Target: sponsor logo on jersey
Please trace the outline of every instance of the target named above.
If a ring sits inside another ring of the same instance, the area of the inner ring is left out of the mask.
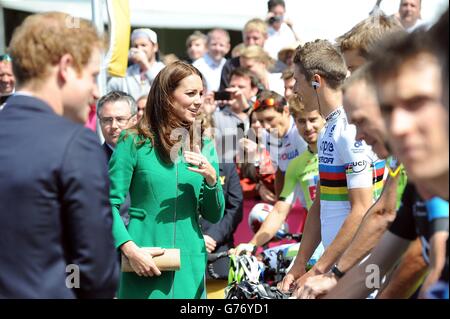
[[[334,155],[332,154],[334,151],[334,146],[332,142],[326,141],[322,141],[320,145],[320,151],[325,155],[330,156]]]
[[[299,154],[298,150],[296,148],[296,150],[286,153],[281,154],[280,157],[281,160],[290,160],[298,156]]]
[[[349,163],[346,169],[346,173],[348,174],[352,174],[355,173],[355,174],[363,172],[367,167],[368,166],[368,162],[364,160],[360,161],[358,161]]]
[[[365,150],[364,146],[363,148],[363,144],[362,140],[356,140],[354,144],[354,148],[351,148],[352,153],[356,154],[361,153],[363,153]]]
[[[331,128],[328,135],[330,137],[332,137],[336,126],[336,124],[334,124]]]
[[[328,164],[333,164],[334,158],[332,157],[328,157],[320,156],[319,159],[319,163]]]

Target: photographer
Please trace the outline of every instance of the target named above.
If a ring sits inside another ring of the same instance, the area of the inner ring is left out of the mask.
[[[219,146],[221,142],[223,151],[230,151],[229,147],[233,142],[237,148],[237,142],[241,136],[239,136],[239,128],[242,134],[249,129],[249,123],[248,112],[258,91],[258,80],[255,74],[249,70],[242,68],[237,68],[232,71],[230,77],[229,86],[223,91],[215,92],[215,103],[219,106],[214,113],[213,117],[216,124],[216,141]],[[223,148],[227,145],[227,149]],[[232,160],[230,157],[228,160]],[[232,156],[234,157],[234,152]]]
[[[136,100],[143,95],[148,95],[151,86],[155,78],[159,72],[165,65],[157,59],[158,47],[157,35],[153,30],[146,28],[136,29],[131,33],[131,42],[132,46],[130,50],[129,57],[130,61],[134,64],[128,67],[125,77],[112,77],[109,81],[107,87],[107,91],[121,91],[129,94]]]
[[[268,26],[268,37],[264,45],[264,49],[269,53],[272,58],[277,59],[278,57],[278,52],[282,49],[294,43],[299,40],[298,36],[296,35],[291,22],[285,18],[286,10],[285,0],[268,0],[268,14],[266,19]]]

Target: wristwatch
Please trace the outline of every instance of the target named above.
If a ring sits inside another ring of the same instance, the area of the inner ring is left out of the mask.
[[[338,268],[336,264],[331,268],[331,271],[336,277],[340,279],[341,278],[345,275],[345,272],[341,272]]]

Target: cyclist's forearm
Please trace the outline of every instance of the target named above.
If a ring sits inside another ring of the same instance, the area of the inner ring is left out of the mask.
[[[377,298],[380,299],[407,299],[415,292],[424,279],[428,269],[428,266],[424,260],[422,254],[422,245],[420,239],[417,239],[413,242],[412,242],[404,254],[399,264],[390,276],[390,280]]]
[[[314,266],[314,269],[321,273],[324,273],[330,270],[333,265],[349,245],[353,238],[361,222],[365,212],[366,211],[364,207],[352,207],[352,211],[350,213],[347,217],[332,243],[328,246],[324,253],[318,261]]]
[[[389,222],[386,216],[377,215],[376,213],[371,212],[363,221],[356,234],[349,246],[338,260],[337,265],[339,270],[346,272],[370,253],[384,233],[388,229]]]
[[[320,209],[320,200],[316,199],[308,212],[304,227],[302,239],[298,254],[296,260],[299,264],[306,265],[312,255],[319,244],[321,240],[321,232]]]
[[[250,243],[256,246],[261,246],[263,245],[272,239],[285,220],[289,212],[291,205],[281,201],[278,201],[275,205],[273,209],[266,218],[258,231],[251,240]]]
[[[337,262],[338,269],[344,272],[346,272],[357,263],[370,253],[386,230],[391,222],[395,219],[396,213],[397,191],[398,177],[394,178],[388,178],[382,193],[380,197],[374,205],[369,209],[349,246],[344,252]]]

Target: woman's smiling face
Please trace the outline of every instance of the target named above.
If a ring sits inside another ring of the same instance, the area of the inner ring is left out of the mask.
[[[197,74],[192,74],[180,81],[179,85],[174,91],[172,95],[172,105],[174,109],[174,113],[181,121],[186,122],[193,123],[202,104],[203,96],[203,84],[201,79]]]

